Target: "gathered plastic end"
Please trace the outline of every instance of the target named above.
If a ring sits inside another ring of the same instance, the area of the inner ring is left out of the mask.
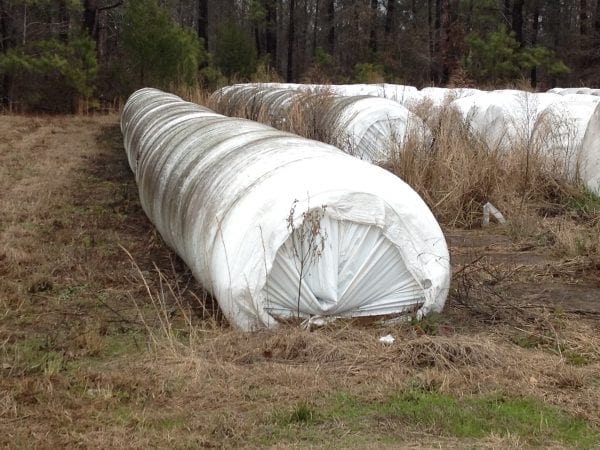
[[[306,221],[292,233],[278,251],[262,292],[265,310],[278,320],[288,320],[293,318],[328,317],[344,318],[372,316],[387,316],[415,310],[425,302],[424,288],[407,268],[398,248],[384,236],[381,229],[375,226],[334,219],[324,213],[317,222]]]

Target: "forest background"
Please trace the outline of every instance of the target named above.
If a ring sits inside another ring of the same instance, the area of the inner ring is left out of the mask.
[[[513,87],[542,90],[555,86],[596,86],[600,80],[600,0],[160,0],[0,0],[0,101],[2,110],[17,111],[75,112],[112,108],[136,88],[150,86],[180,91],[184,89],[213,89],[228,83],[240,81],[274,81],[333,83],[371,83],[386,82],[418,86]]]

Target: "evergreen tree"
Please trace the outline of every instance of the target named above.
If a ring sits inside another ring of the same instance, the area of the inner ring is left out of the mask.
[[[98,66],[96,61],[94,41],[88,35],[78,34],[69,37],[66,42],[56,38],[32,41],[25,45],[10,49],[0,55],[0,75],[7,75],[11,78],[10,89],[15,95],[10,95],[11,103],[20,103],[22,108],[46,109],[52,111],[62,111],[75,110],[80,99],[88,99],[93,95]]]
[[[498,31],[489,33],[483,38],[473,33],[468,35],[466,39],[468,50],[463,62],[464,68],[473,79],[481,83],[492,85],[499,82],[511,81],[526,76],[531,69],[539,67],[551,76],[561,75],[569,72],[569,68],[557,58],[553,51],[541,46],[524,47],[520,44],[514,32],[508,32],[505,26],[501,26]]]
[[[250,37],[236,24],[232,22],[228,22],[219,28],[217,35],[216,52],[215,59],[218,66],[226,76],[231,77],[235,75],[247,79],[256,71],[257,61],[256,49]]]
[[[179,27],[170,16],[167,10],[161,7],[157,0],[129,0],[126,6],[124,18],[123,45],[132,68],[137,74],[139,86],[154,85],[165,88],[171,84],[192,84],[196,83],[198,66],[207,59],[207,55],[196,33],[192,30]]]

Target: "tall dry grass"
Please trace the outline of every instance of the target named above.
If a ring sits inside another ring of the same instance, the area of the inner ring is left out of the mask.
[[[201,105],[207,105],[210,94],[209,90],[208,90],[202,86],[176,85],[170,87],[170,91],[179,96],[183,99],[187,101]]]
[[[538,120],[536,133],[520,133],[510,142],[510,148],[490,147],[487,142],[471,130],[468,121],[447,105],[437,109],[427,109],[431,113],[428,117],[422,105],[414,105],[414,111],[426,120],[432,131],[434,137],[432,146],[427,146],[415,139],[407,139],[403,146],[393,150],[387,168],[411,185],[425,200],[442,223],[452,227],[472,227],[480,224],[483,205],[489,201],[513,217],[525,218],[537,209],[543,209],[543,205],[565,205],[569,199],[580,195],[580,189],[561,168],[562,155],[548,156],[544,149],[557,119],[548,115]]]

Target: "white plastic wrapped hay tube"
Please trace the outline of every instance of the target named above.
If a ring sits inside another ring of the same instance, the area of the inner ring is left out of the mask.
[[[165,240],[186,262],[195,276],[216,298],[229,321],[245,330],[275,326],[280,320],[394,315],[412,312],[419,316],[442,309],[447,295],[450,272],[448,252],[442,231],[426,205],[409,186],[385,170],[347,155],[331,146],[302,138],[250,121],[225,117],[153,89],[143,89],[130,96],[121,118],[125,148],[139,188],[142,206]]]
[[[589,121],[582,143],[579,164],[579,168],[582,180],[587,188],[596,195],[600,196],[600,106],[598,103]]]
[[[270,124],[280,128],[279,125],[294,119],[294,112],[299,104],[309,109],[313,106],[315,113],[311,125],[324,142],[334,145],[347,153],[366,161],[385,164],[398,157],[398,152],[409,139],[420,145],[429,146],[433,140],[430,129],[419,117],[397,102],[384,98],[369,96],[346,96],[334,94],[325,90],[312,92],[307,89],[278,88],[257,84],[239,84],[224,87],[213,93],[210,100],[216,110],[224,114],[239,114],[248,119],[264,121],[267,116]]]

